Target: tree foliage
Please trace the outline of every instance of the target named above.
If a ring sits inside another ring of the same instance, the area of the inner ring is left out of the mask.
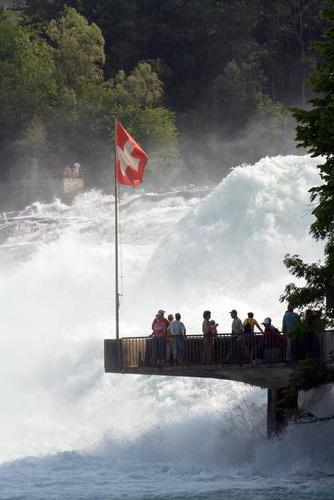
[[[15,153],[15,141],[27,128],[34,116],[45,117],[56,103],[58,91],[56,79],[56,68],[51,47],[43,40],[38,37],[34,30],[24,27],[22,20],[16,15],[0,10],[0,139],[1,158],[0,167],[0,174],[4,177],[10,164],[14,161]]]
[[[0,10],[0,146],[2,153],[0,165],[4,173],[16,162],[17,167],[29,164],[29,159],[37,155],[45,167],[52,173],[58,171],[61,166],[70,161],[80,161],[85,165],[88,178],[97,180],[100,171],[110,163],[114,118],[118,117],[143,144],[154,157],[154,150],[159,148],[159,156],[170,162],[171,154],[177,157],[177,139],[174,114],[163,106],[164,89],[161,81],[148,63],[140,63],[127,75],[122,69],[111,79],[105,79],[103,68],[105,62],[104,37],[99,27],[89,21],[72,7],[65,7],[56,19],[52,19],[45,24],[31,25],[28,19],[4,10]]]
[[[171,0],[167,2],[152,0],[55,0],[48,2],[28,0],[27,14],[36,27],[58,18],[65,4],[75,8],[91,22],[96,23],[104,35],[106,46],[105,78],[115,78],[121,69],[129,75],[140,62],[149,62],[164,83],[165,102],[176,115],[182,152],[193,174],[197,161],[199,173],[204,172],[203,164],[207,165],[205,175],[220,179],[225,170],[240,162],[257,160],[260,156],[291,151],[293,146],[288,136],[294,126],[281,109],[293,105],[303,105],[311,95],[307,81],[317,57],[313,45],[319,37],[324,24],[319,14],[330,0],[192,0]],[[248,143],[244,153],[237,141],[232,155],[226,154],[223,146],[212,148],[211,144],[231,143],[231,138],[241,137],[245,144],[245,134],[258,125],[262,139]]]
[[[93,83],[98,83],[103,79],[102,68],[105,61],[104,46],[104,39],[101,31],[95,23],[91,24],[73,8],[65,7],[62,17],[58,20],[53,20],[48,24],[47,33],[55,48],[55,57],[60,77],[63,85],[73,89],[79,93],[84,86]]]
[[[304,286],[289,284],[286,288],[284,298],[299,307],[316,307],[324,310],[329,321],[334,322],[334,139],[334,82],[333,78],[334,70],[334,9],[329,9],[324,13],[329,24],[322,41],[317,46],[322,57],[312,78],[312,87],[317,95],[311,102],[311,110],[295,109],[293,113],[297,120],[297,140],[300,147],[304,147],[314,156],[322,156],[326,161],[318,166],[322,184],[310,190],[312,202],[316,205],[313,211],[315,220],[310,229],[312,236],[318,240],[324,240],[325,244],[324,259],[322,263],[305,264],[299,256],[286,256],[285,263],[293,275],[306,281]]]

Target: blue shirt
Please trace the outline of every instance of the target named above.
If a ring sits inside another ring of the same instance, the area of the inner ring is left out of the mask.
[[[184,324],[179,320],[174,320],[169,326],[168,330],[170,334],[171,335],[176,336],[180,335],[184,335],[186,334],[186,330]]]
[[[299,320],[299,315],[296,313],[292,311],[286,311],[283,318],[282,329],[283,333],[288,333],[292,332],[296,324]]]

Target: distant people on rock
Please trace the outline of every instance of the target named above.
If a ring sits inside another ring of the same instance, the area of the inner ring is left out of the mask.
[[[300,316],[296,313],[294,312],[294,308],[290,305],[288,305],[288,308],[283,317],[282,324],[282,331],[284,334],[288,334],[292,333],[299,323],[300,321]]]
[[[263,333],[263,330],[254,317],[254,316],[253,312],[249,312],[247,315],[247,318],[244,320],[243,325],[243,333],[247,334],[251,334],[255,332],[254,331],[255,326],[257,327],[259,331]]]
[[[203,363],[207,364],[212,362],[213,357],[214,343],[214,337],[212,333],[210,321],[211,315],[210,311],[207,310],[203,312],[203,321],[202,325],[203,341]]]
[[[152,336],[155,340],[152,351],[153,360],[153,364],[157,364],[159,365],[164,364],[166,357],[166,344],[167,330],[169,326],[169,322],[164,316],[165,310],[159,310],[156,315],[152,323]]]
[[[66,177],[72,177],[74,176],[74,172],[71,166],[70,165],[66,165],[63,170],[63,176]]]
[[[185,341],[186,329],[184,324],[181,320],[181,316],[180,313],[175,313],[175,320],[171,322],[168,328],[168,332],[171,338],[171,345],[173,361],[178,363],[182,363],[185,357]]]
[[[80,177],[80,174],[81,166],[79,162],[75,162],[73,165],[73,167],[75,174],[76,177]]]
[[[230,311],[230,314],[233,320],[232,323],[231,327],[232,335],[237,336],[241,335],[243,332],[243,326],[242,322],[238,317],[237,311],[234,309]]]
[[[66,165],[63,170],[63,176],[69,178],[81,177],[80,176],[81,172],[80,173],[81,167],[80,163],[76,162],[72,165]]]

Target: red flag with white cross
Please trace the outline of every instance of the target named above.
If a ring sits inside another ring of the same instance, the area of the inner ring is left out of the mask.
[[[146,153],[126,130],[119,121],[116,124],[116,178],[118,183],[127,185],[136,186],[140,184],[143,180],[144,170],[148,160],[148,157]]]

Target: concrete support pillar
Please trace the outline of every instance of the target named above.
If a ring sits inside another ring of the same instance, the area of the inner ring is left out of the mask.
[[[289,398],[285,398],[285,388],[269,388],[268,391],[267,416],[267,435],[269,439],[282,433],[288,422],[288,418],[292,411],[296,411],[298,408],[298,392],[292,395],[289,392]]]

